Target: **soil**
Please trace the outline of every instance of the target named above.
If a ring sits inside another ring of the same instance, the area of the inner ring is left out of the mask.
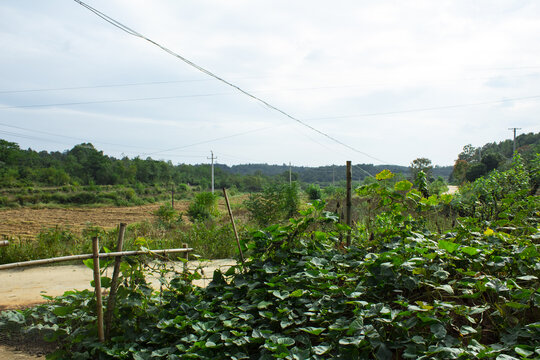
[[[89,225],[94,225],[106,228],[112,228],[117,226],[121,222],[130,224],[147,220],[153,220],[155,217],[154,213],[162,204],[157,203],[148,205],[128,207],[97,207],[93,208],[87,207],[65,208],[32,208],[4,209],[0,210],[0,238],[33,238],[42,230],[48,228],[53,228],[57,226],[68,227],[74,231],[79,232]],[[187,202],[177,202],[174,207],[179,211],[186,211],[188,204]]]
[[[90,285],[93,275],[93,271],[83,265],[66,265],[62,266],[32,267],[0,271],[0,311],[10,309],[19,309],[46,302],[42,295],[58,296],[69,290],[75,290],[93,289]],[[36,339],[21,338],[17,339],[9,339],[0,333],[0,360],[17,360],[44,359],[44,354],[54,350],[49,344]],[[202,267],[203,278],[193,282],[199,286],[205,286],[211,281],[214,270],[219,269],[225,271],[236,262],[230,259],[222,259],[203,262],[192,261],[187,265],[191,269]],[[160,287],[157,279],[149,278],[156,289]],[[184,263],[172,264],[178,270],[182,269]]]

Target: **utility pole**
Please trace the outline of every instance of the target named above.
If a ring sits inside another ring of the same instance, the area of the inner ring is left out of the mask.
[[[346,182],[347,186],[346,195],[346,223],[349,228],[346,239],[347,248],[351,245],[351,231],[350,227],[352,226],[351,207],[352,209],[352,166],[351,161],[346,161]]]
[[[292,183],[292,176],[291,161],[289,164],[289,184],[291,187]]]
[[[516,151],[516,132],[517,130],[521,130],[521,128],[508,128],[508,130],[513,130],[513,153],[517,152]]]
[[[211,152],[211,157],[210,157],[206,159],[211,159],[211,189],[213,195],[214,193],[214,160],[217,160],[217,157],[214,157],[213,152],[212,150]]]
[[[335,184],[335,168],[333,164],[332,166],[332,186],[336,185]]]

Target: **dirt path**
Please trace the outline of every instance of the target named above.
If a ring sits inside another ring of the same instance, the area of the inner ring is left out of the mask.
[[[0,359],[5,360],[26,360],[45,359],[45,357],[43,356],[38,356],[30,355],[18,350],[12,349],[12,348],[0,345]]]
[[[75,290],[93,289],[90,285],[93,274],[92,270],[83,265],[66,265],[58,266],[23,268],[0,271],[0,310],[21,308],[45,302],[42,295],[58,296],[69,290]],[[222,259],[203,262],[195,261],[189,262],[188,266],[192,270],[202,265],[203,278],[193,283],[199,286],[205,286],[211,281],[215,268],[224,271],[236,262],[231,259]],[[38,357],[4,346],[0,344],[0,360],[7,360],[45,359],[43,357]],[[155,288],[159,288],[159,281],[150,278]],[[174,264],[177,270],[182,269],[183,264]]]

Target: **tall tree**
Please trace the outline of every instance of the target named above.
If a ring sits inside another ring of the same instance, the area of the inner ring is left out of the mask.
[[[411,174],[411,178],[414,182],[416,180],[419,172],[423,171],[428,181],[431,181],[432,177],[432,172],[433,166],[431,160],[427,158],[423,157],[422,158],[418,158],[412,161],[410,167]]]

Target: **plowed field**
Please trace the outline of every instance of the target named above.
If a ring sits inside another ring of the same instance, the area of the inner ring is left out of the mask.
[[[129,207],[107,207],[87,208],[83,207],[71,208],[32,208],[6,209],[0,210],[0,238],[6,237],[25,238],[33,238],[43,229],[49,228],[57,226],[68,227],[75,231],[79,231],[88,225],[94,225],[107,228],[111,228],[117,226],[120,222],[131,223],[139,222],[147,219],[151,221],[154,219],[154,213],[162,204],[150,204],[148,205]],[[179,211],[185,211],[187,208],[187,202],[177,202],[174,207]]]

